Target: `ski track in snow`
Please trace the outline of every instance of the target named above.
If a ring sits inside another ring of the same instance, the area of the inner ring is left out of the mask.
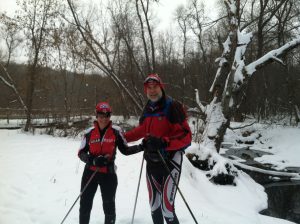
[[[81,177],[84,165],[77,157],[77,151],[81,141],[68,138],[61,138],[44,135],[38,135],[24,134],[17,130],[0,130],[0,170],[1,174],[0,183],[0,224],[51,224],[60,223],[79,193]],[[246,174],[242,173],[237,180],[237,186],[220,186],[210,183],[202,171],[194,169],[185,157],[183,165],[180,188],[197,219],[198,223],[213,224],[286,224],[291,222],[258,214],[258,211],[267,206],[267,197],[262,186],[258,185]],[[118,186],[116,198],[117,224],[129,224],[131,220],[142,157],[141,153],[130,156],[125,156],[118,152],[116,161],[118,177]],[[134,224],[152,224],[149,205],[145,177],[145,163],[143,171]],[[176,199],[176,210],[181,224],[190,224],[194,222],[178,191]],[[90,224],[102,223],[104,219],[100,191],[98,190],[94,202]],[[78,223],[78,215],[79,205],[78,201],[66,220],[65,224]]]

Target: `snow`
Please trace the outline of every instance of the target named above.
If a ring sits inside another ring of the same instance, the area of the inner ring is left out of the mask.
[[[231,43],[230,36],[229,34],[226,40],[223,44],[223,49],[224,47],[223,51],[223,55],[225,55],[229,53],[231,48],[230,47]],[[222,62],[220,62],[219,66],[223,65],[222,64]]]
[[[262,148],[269,152],[273,153],[275,155],[265,155],[259,158],[256,158],[257,161],[263,163],[271,163],[275,169],[279,170],[283,170],[287,167],[296,167],[300,165],[300,138],[299,140],[300,132],[300,128],[296,128],[286,127],[279,128],[273,127],[266,130],[262,139],[265,144],[258,143],[254,146]]]
[[[232,14],[236,14],[237,9],[234,1],[233,2],[229,4],[229,7]]]
[[[272,125],[268,124],[264,125],[260,124],[254,124],[254,125],[241,129],[233,130],[235,131],[228,130],[225,136],[225,141],[235,144],[237,140],[241,140],[243,142],[248,141],[253,141],[254,145],[250,145],[250,149],[265,151],[265,152],[272,153],[272,155],[265,155],[254,159],[257,161],[264,164],[272,164],[274,169],[279,170],[283,170],[288,167],[300,167],[300,128],[274,124]],[[247,131],[252,134],[243,138],[241,133]],[[242,125],[238,123],[232,123],[232,127],[242,126],[246,124]]]
[[[63,138],[41,135],[24,134],[19,130],[0,130],[0,168],[1,172],[0,187],[0,223],[22,224],[47,224],[60,223],[64,216],[75,200],[79,193],[81,175],[84,167],[77,157],[77,151],[80,145],[80,139]],[[202,171],[195,169],[185,157],[184,159],[180,187],[185,197],[197,219],[198,223],[215,224],[256,224],[285,224],[291,222],[257,214],[267,206],[267,196],[262,186],[256,183],[246,174],[242,172],[236,180],[237,186],[222,186],[212,184]],[[130,223],[142,158],[142,153],[130,156],[124,156],[118,152],[116,161],[118,178],[118,186],[116,198],[117,224]],[[145,169],[142,177],[135,219],[135,223],[152,224],[145,180]],[[176,200],[176,208],[180,223],[190,224],[194,222],[178,192]],[[90,224],[102,223],[103,219],[100,192],[96,193]],[[78,202],[64,223],[78,223]],[[280,155],[287,155],[293,149],[289,147],[286,152]],[[272,151],[280,153],[280,146]],[[194,142],[190,148],[199,147]],[[287,134],[298,134],[291,130]],[[274,131],[269,135],[278,133]],[[280,145],[284,147],[284,141]]]
[[[278,49],[272,50],[260,58],[246,66],[245,67],[246,73],[247,71],[248,76],[252,76],[259,66],[271,60],[274,60],[279,62],[282,63],[282,60],[278,59],[285,53],[288,52],[289,49],[292,49],[296,47],[300,44],[300,39],[299,37],[287,43]]]
[[[300,111],[297,105],[295,105],[296,117],[297,115],[298,120],[300,120]],[[299,128],[300,126],[300,122],[298,122]]]
[[[203,145],[211,149],[215,149],[215,144],[213,140],[210,138],[217,135],[218,129],[222,124],[226,122],[226,120],[222,112],[222,107],[220,102],[216,104],[217,97],[215,97],[212,101],[206,108],[206,116],[207,114],[206,121],[207,125],[203,133]],[[199,152],[198,153],[195,154],[199,154]]]
[[[235,56],[234,61],[235,59],[234,65],[236,68],[236,70],[234,76],[234,82],[235,84],[240,83],[242,83],[244,78],[243,71],[245,66],[244,59],[245,52],[248,45],[251,41],[252,37],[252,33],[246,33],[240,32],[239,29],[237,33],[238,39],[238,46],[236,49]]]
[[[201,102],[199,97],[199,93],[198,89],[195,89],[195,96],[196,102],[198,106],[204,114],[206,112],[206,108],[205,107]]]
[[[227,62],[226,55],[230,53],[230,44],[231,46],[230,34],[229,34],[226,40],[223,44],[223,51],[222,56],[216,59],[215,62],[219,62],[219,67],[217,71],[212,85],[209,91],[212,93],[214,89],[216,82],[218,78],[221,74],[221,68],[223,65],[223,64]]]

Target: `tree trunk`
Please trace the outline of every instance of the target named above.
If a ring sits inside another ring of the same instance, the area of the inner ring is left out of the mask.
[[[32,123],[32,118],[33,100],[33,95],[35,87],[36,73],[36,67],[35,69],[36,64],[35,62],[35,65],[30,66],[28,73],[29,78],[28,83],[26,98],[27,111],[26,112],[26,122],[25,126],[24,131],[28,132],[30,130]]]
[[[239,32],[239,0],[232,1],[228,0],[225,1],[227,8],[230,28],[228,37],[224,44],[224,50],[222,55],[219,59],[219,68],[212,86],[210,90],[213,94],[214,98],[209,105],[204,109],[196,95],[196,100],[200,108],[206,115],[206,125],[200,145],[200,151],[194,156],[202,160],[208,160],[207,164],[213,164],[208,167],[209,171],[208,174],[214,182],[219,180],[218,176],[233,177],[236,175],[236,170],[230,162],[221,158],[218,154],[226,131],[237,109],[244,98],[242,90],[246,89],[249,80],[254,72],[259,69],[274,61],[282,62],[279,58],[283,58],[291,50],[300,45],[300,38],[296,39],[277,49],[271,51],[255,61],[246,66],[244,61],[245,57],[246,49],[252,38],[252,34],[243,34]],[[228,178],[232,181],[235,178]]]

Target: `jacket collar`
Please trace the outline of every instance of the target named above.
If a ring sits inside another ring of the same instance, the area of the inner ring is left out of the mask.
[[[156,102],[153,102],[149,100],[148,101],[146,105],[146,109],[147,113],[153,113],[163,110],[164,106],[165,107],[166,102],[166,98],[167,97],[163,96]]]
[[[110,121],[108,125],[103,129],[101,130],[97,121],[94,121],[94,127],[97,132],[99,132],[99,133],[102,137],[108,128],[109,129],[111,126],[112,128],[112,121]]]

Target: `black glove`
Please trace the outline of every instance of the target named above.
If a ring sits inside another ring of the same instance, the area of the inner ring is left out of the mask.
[[[85,152],[81,152],[79,155],[80,160],[89,165],[91,165],[93,162],[94,157]]]
[[[109,162],[108,157],[109,156],[105,156],[101,155],[99,156],[94,158],[93,161],[93,165],[99,167],[107,166]]]
[[[130,146],[129,149],[130,154],[134,154],[139,152],[144,151],[144,147],[143,144],[139,144],[139,145]]]
[[[163,149],[167,147],[167,143],[164,139],[152,136],[145,138],[142,143],[143,148],[148,152],[157,152],[157,150],[159,150]]]

